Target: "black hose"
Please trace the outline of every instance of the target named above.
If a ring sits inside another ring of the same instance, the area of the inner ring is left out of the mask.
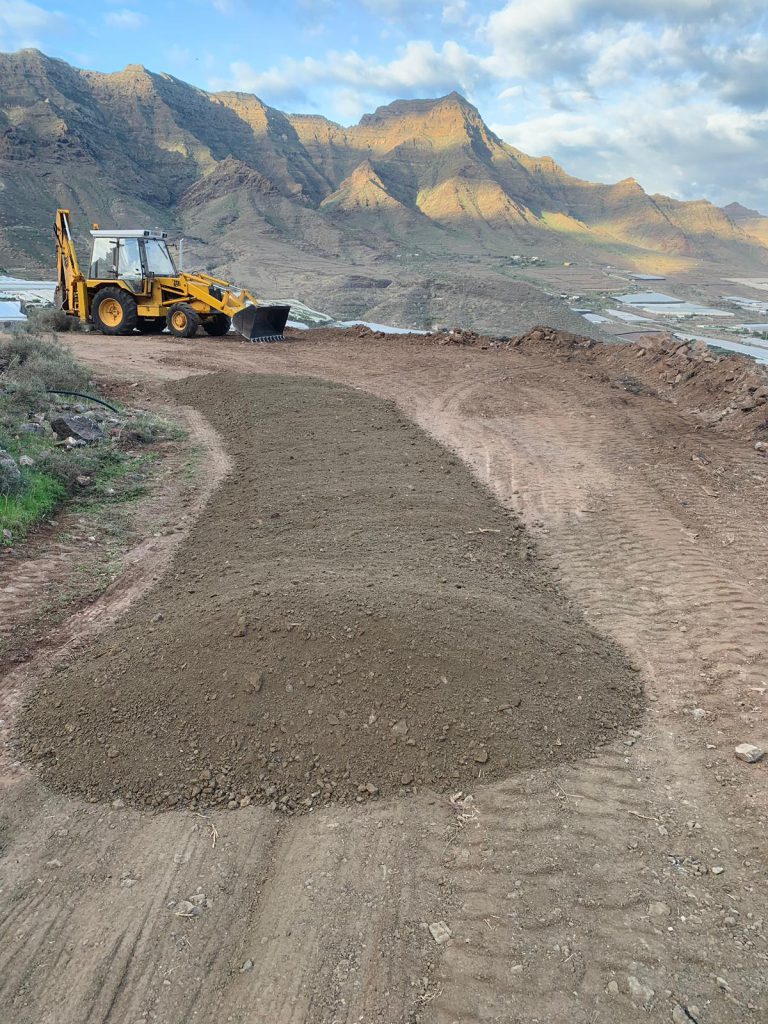
[[[68,391],[53,389],[47,389],[47,393],[64,395],[81,398],[104,406],[119,415],[122,415],[121,411],[109,403],[94,396]]]

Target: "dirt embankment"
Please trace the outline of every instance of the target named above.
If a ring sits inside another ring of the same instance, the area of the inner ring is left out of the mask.
[[[703,341],[682,341],[673,337],[654,335],[634,343],[606,344],[585,336],[541,326],[513,338],[496,338],[461,329],[426,335],[403,335],[397,337],[397,344],[436,345],[455,345],[494,350],[513,349],[535,355],[550,353],[553,357],[577,361],[592,368],[604,380],[635,394],[644,394],[664,399],[695,415],[718,432],[754,442],[758,450],[768,451],[768,369],[741,355],[718,355]],[[353,340],[369,338],[386,339],[392,337],[360,325],[345,332]],[[338,339],[339,331],[312,331],[308,337],[319,342]]]
[[[239,806],[258,799],[289,810],[335,799],[360,800],[424,785],[460,790],[472,780],[502,778],[514,771],[583,755],[634,720],[642,697],[637,676],[615,646],[595,634],[561,596],[518,520],[499,506],[452,454],[431,440],[391,405],[341,386],[308,379],[215,374],[173,384],[174,396],[201,411],[224,437],[235,466],[180,549],[167,577],[69,668],[51,678],[31,699],[22,723],[20,747],[49,785],[93,799],[121,799],[139,806]]]

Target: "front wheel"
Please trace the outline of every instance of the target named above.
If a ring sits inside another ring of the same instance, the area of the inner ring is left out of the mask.
[[[118,287],[111,286],[101,289],[94,297],[91,308],[91,317],[96,327],[103,333],[109,335],[131,334],[138,322],[136,301],[130,294]]]
[[[203,321],[203,327],[206,333],[212,337],[218,337],[226,335],[230,331],[231,321],[230,317],[221,312],[217,312],[212,315]]]
[[[189,305],[185,303],[180,303],[170,308],[166,320],[169,331],[176,337],[185,338],[193,337],[201,323],[201,319],[197,312]]]

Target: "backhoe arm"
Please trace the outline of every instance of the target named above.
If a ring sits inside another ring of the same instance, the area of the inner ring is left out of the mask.
[[[55,228],[57,267],[57,301],[61,309],[68,314],[87,320],[89,315],[86,281],[80,270],[69,226],[69,210],[59,208],[56,213]]]

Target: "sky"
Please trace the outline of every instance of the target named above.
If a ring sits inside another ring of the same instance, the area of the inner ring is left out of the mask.
[[[50,3],[0,0],[0,52],[32,46],[78,66],[110,72],[136,62],[208,89],[234,89],[255,93],[264,101],[285,111],[320,113],[345,125],[394,98],[436,97],[457,89],[478,107],[489,126],[506,141],[533,155],[551,155],[575,176],[607,182],[634,176],[646,190],[686,199],[706,197],[719,204],[736,200],[768,214],[768,0],[341,0],[99,0],[54,0]]]

